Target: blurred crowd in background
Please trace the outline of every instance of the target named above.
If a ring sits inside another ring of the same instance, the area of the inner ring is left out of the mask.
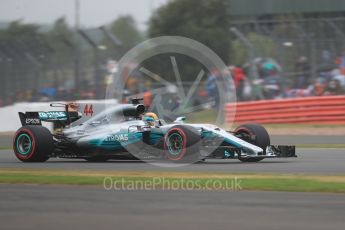
[[[257,73],[254,79],[250,78],[250,66],[248,63],[241,65],[231,65],[227,68],[231,75],[236,91],[238,101],[243,101],[271,99],[331,95],[341,95],[345,94],[345,55],[336,58],[333,65],[317,71],[317,76],[312,76],[308,58],[304,56],[300,56],[295,63],[295,75],[285,75],[282,67],[278,62],[271,58],[256,58],[254,63]],[[66,89],[58,86],[48,85],[36,91],[28,89],[19,91],[6,101],[1,101],[0,105],[9,104],[16,102],[23,102],[50,101],[54,100],[61,101],[67,101],[75,98],[82,99],[96,99],[96,93],[93,84],[86,80],[82,84],[82,88],[78,93],[74,88]],[[158,87],[162,87],[162,85],[149,79],[143,74],[139,72],[135,72],[129,78],[125,85],[123,96],[128,97],[135,94],[143,94]],[[222,74],[222,70],[214,70],[209,72],[207,78],[198,89],[198,97],[212,99],[216,98],[217,90],[216,79]],[[104,93],[109,80],[116,72],[108,71],[108,75],[104,76],[101,86]],[[187,88],[194,82],[184,82]]]
[[[248,79],[249,70],[248,65],[236,66],[229,66],[236,86],[238,99],[241,101],[267,99],[287,98],[313,96],[334,95],[340,95],[345,94],[345,56],[339,56],[334,60],[334,64],[322,69],[319,69],[316,76],[312,76],[310,64],[308,58],[304,56],[300,56],[295,63],[295,75],[285,75],[279,63],[270,58],[257,58],[255,61],[255,66],[258,73],[257,78],[252,81]]]

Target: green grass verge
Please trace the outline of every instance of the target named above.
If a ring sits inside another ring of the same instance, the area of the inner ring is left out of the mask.
[[[13,173],[4,173],[0,174],[0,183],[20,184],[24,183],[33,184],[53,184],[76,185],[99,185],[103,183],[103,177],[97,176],[70,176],[48,175],[38,175],[27,173],[23,174]]]
[[[12,149],[12,147],[0,146],[0,150],[8,150]]]
[[[194,112],[187,115],[186,114],[187,122],[188,123],[211,123],[211,124],[215,123],[216,119],[216,118],[218,111],[214,109],[208,109],[198,112]]]
[[[295,146],[297,147],[295,148],[345,148],[345,144],[299,144]]]
[[[247,178],[249,179],[244,179],[242,185],[244,189],[251,190],[267,190],[280,191],[301,192],[322,192],[341,193],[345,193],[345,183],[339,182],[326,182],[308,179],[253,179]]]
[[[296,192],[320,192],[345,193],[345,180],[333,181],[331,179],[328,181],[325,175],[322,180],[304,178],[303,176],[297,177],[272,176],[260,177],[252,176],[248,175],[244,176],[234,174],[232,177],[225,178],[189,177],[162,177],[157,172],[157,177],[145,176],[117,176],[111,175],[107,176],[101,175],[40,175],[26,171],[26,172],[0,173],[0,183],[17,184],[43,184],[66,185],[95,185],[104,187],[104,182],[108,188],[117,182],[117,186],[127,190],[132,189],[137,189],[139,190],[146,189],[150,190],[155,189],[178,190],[178,189],[187,190],[226,190],[230,191],[237,190],[287,191]],[[226,174],[224,176],[230,176]]]

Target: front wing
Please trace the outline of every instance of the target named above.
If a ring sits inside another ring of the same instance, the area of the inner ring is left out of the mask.
[[[201,153],[205,158],[211,158],[209,159],[216,158],[227,159],[250,158],[282,158],[297,157],[295,149],[295,146],[287,145],[271,145],[266,147],[266,151],[256,154],[251,151],[247,151],[242,148],[231,146],[219,146],[215,148],[214,146],[203,146]]]

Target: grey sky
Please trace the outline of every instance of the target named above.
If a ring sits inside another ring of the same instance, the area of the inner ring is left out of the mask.
[[[80,21],[82,26],[95,27],[109,23],[120,15],[130,14],[135,18],[140,29],[146,29],[146,24],[152,12],[152,10],[166,3],[169,0],[80,0]],[[10,21],[19,19],[23,19],[24,22],[41,23],[51,23],[61,16],[65,16],[70,25],[74,25],[75,0],[0,0],[0,21]]]

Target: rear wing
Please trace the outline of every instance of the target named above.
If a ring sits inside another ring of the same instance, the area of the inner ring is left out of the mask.
[[[59,123],[63,126],[68,125],[82,117],[82,114],[78,112],[72,108],[69,107],[72,105],[68,104],[57,103],[53,104],[50,104],[51,107],[64,107],[66,111],[50,111],[46,112],[42,111],[32,112],[24,112],[26,113],[20,112],[18,113],[22,126],[29,125],[42,125],[42,121],[47,122]]]

